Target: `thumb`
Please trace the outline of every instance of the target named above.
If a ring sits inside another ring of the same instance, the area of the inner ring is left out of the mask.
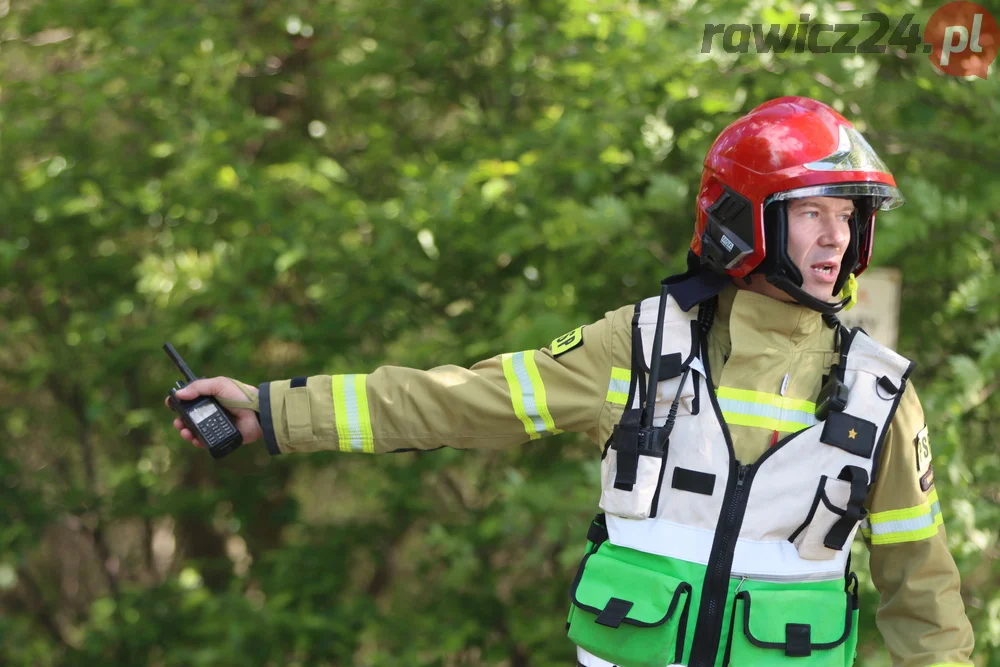
[[[202,379],[196,380],[190,383],[183,388],[176,391],[176,395],[181,399],[190,400],[200,396],[204,396],[209,395],[214,396],[218,396],[222,389],[222,383],[219,378],[212,378],[210,379]]]

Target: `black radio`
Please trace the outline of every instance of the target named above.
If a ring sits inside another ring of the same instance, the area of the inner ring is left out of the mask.
[[[184,376],[186,382],[177,381],[175,388],[170,389],[169,406],[178,414],[185,425],[191,432],[209,451],[213,458],[222,458],[240,447],[242,443],[242,435],[233,423],[230,417],[214,397],[202,396],[187,401],[176,396],[176,392],[197,378],[169,342],[164,344],[163,348]]]

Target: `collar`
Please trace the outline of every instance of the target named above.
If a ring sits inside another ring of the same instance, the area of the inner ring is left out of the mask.
[[[732,342],[754,341],[758,345],[774,348],[789,349],[804,346],[824,346],[827,336],[822,334],[828,330],[819,313],[802,305],[780,301],[771,297],[740,288],[730,283],[719,292],[718,309],[712,331],[726,349],[732,349]]]
[[[664,279],[662,283],[668,286],[668,292],[684,312],[688,312],[696,305],[720,293],[726,286],[732,284],[729,275],[715,273],[692,265],[687,272]]]

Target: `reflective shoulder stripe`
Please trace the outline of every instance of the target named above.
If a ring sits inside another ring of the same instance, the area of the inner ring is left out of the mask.
[[[353,374],[349,375],[332,375],[332,394],[339,447],[340,451],[374,453],[374,442],[366,391],[366,382],[367,374]]]
[[[754,427],[785,432],[796,432],[814,425],[818,422],[815,416],[815,404],[809,401],[787,398],[779,395],[762,392],[725,387],[720,387],[717,391],[718,401],[727,424]]]
[[[938,528],[943,522],[939,500],[935,489],[929,495],[926,501],[920,505],[913,507],[874,513],[868,516],[862,525],[862,535],[873,544],[892,544],[917,541],[931,537],[938,532]]]
[[[606,400],[611,403],[619,405],[626,405],[627,403],[631,378],[631,370],[626,368],[614,367],[613,366]]]
[[[546,433],[554,435],[563,432],[556,428],[547,406],[545,389],[534,359],[534,350],[502,354],[502,363],[504,372],[511,394],[512,405],[515,413],[525,426],[525,430],[531,439],[537,439]]]

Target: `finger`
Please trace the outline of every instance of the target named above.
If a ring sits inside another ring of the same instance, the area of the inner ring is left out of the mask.
[[[222,377],[195,380],[183,388],[176,391],[176,395],[180,398],[187,400],[193,399],[199,396],[205,396],[207,395],[216,396],[220,394],[225,383],[226,378]]]
[[[185,427],[181,432],[181,436],[186,440],[190,442],[197,447],[204,449],[205,448],[198,438],[194,436],[190,430]]]
[[[173,427],[179,431],[184,428],[184,423],[178,418],[173,421]]]

